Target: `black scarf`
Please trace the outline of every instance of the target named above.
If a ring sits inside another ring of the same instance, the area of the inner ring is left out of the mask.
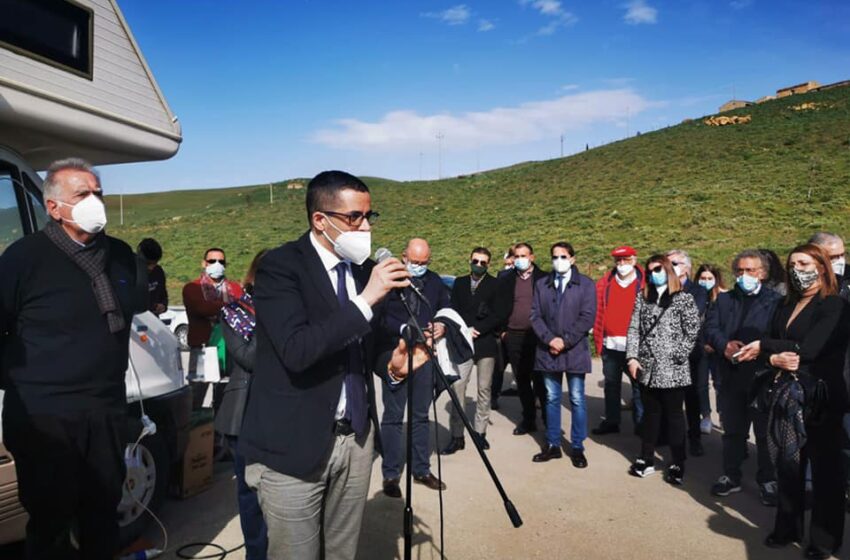
[[[50,220],[43,229],[47,237],[90,277],[95,297],[101,312],[106,318],[111,333],[117,333],[124,329],[126,325],[124,317],[118,305],[114,291],[106,272],[106,265],[109,256],[108,245],[104,234],[98,234],[92,243],[84,247],[71,239],[58,222]]]

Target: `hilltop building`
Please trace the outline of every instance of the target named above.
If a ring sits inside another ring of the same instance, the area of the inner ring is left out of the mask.
[[[776,99],[776,96],[772,95],[767,95],[760,98],[755,101],[756,104],[759,104]]]
[[[818,81],[810,81],[798,84],[777,90],[776,95],[777,98],[781,98],[797,94],[801,94],[816,90],[821,87]]]
[[[721,113],[753,105],[753,103],[749,101],[741,100],[730,100],[724,104],[720,107],[718,112]]]

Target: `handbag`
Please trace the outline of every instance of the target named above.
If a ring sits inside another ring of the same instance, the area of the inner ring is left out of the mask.
[[[748,399],[750,403],[750,407],[759,412],[765,414],[769,412],[774,390],[778,382],[781,372],[771,367],[766,367],[755,372],[753,381],[749,388]]]
[[[828,385],[824,380],[809,373],[798,372],[797,377],[798,381],[803,388],[804,396],[804,407],[803,414],[804,420],[807,425],[818,426],[823,424],[826,419],[828,407],[829,395]]]

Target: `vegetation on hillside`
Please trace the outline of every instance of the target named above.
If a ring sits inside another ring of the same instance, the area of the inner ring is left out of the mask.
[[[713,262],[726,266],[736,251],[746,247],[771,247],[781,255],[816,230],[824,229],[850,235],[850,87],[784,98],[726,114],[751,114],[752,123],[719,127],[706,126],[700,119],[628,139],[565,158],[522,164],[465,177],[438,181],[398,182],[373,178],[366,179],[373,193],[373,208],[382,215],[373,235],[373,249],[384,245],[399,254],[407,237],[423,236],[433,247],[433,269],[444,274],[466,274],[469,249],[483,244],[499,255],[509,244],[522,240],[530,242],[546,268],[550,243],[567,239],[576,247],[580,269],[597,278],[609,264],[608,251],[625,242],[638,248],[640,257],[679,246],[690,251],[696,263]],[[110,232],[134,244],[147,235],[159,239],[165,250],[164,264],[172,291],[198,274],[204,248],[219,245],[227,251],[231,278],[240,278],[256,251],[294,239],[307,229],[303,190],[287,190],[287,180],[274,185],[274,205],[269,204],[269,185],[237,188],[124,196],[125,227],[118,226],[118,197],[108,197]],[[815,109],[795,110],[803,102],[815,102]],[[179,303],[179,290],[171,298]]]

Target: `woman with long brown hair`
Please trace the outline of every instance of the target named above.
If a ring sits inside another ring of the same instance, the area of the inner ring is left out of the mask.
[[[245,481],[245,460],[237,451],[238,438],[253,372],[257,345],[254,333],[256,322],[253,298],[253,289],[256,272],[262,257],[267,253],[265,248],[254,256],[243,283],[243,295],[238,299],[230,302],[223,307],[220,314],[223,335],[227,351],[227,373],[230,378],[224,390],[222,401],[215,418],[215,430],[227,438],[232,455],[237,482],[237,496],[247,560],[265,560],[267,556],[267,530],[257,498],[257,494],[248,487]]]
[[[639,382],[644,415],[640,430],[642,443],[640,455],[628,471],[633,476],[644,477],[655,472],[654,456],[663,417],[667,420],[667,435],[673,457],[665,474],[665,480],[672,484],[682,484],[684,475],[685,449],[685,420],[683,410],[685,388],[691,385],[689,357],[696,341],[700,326],[699,312],[693,296],[683,291],[681,284],[670,260],[666,256],[655,254],[646,261],[647,281],[640,296],[636,299],[627,336],[626,360],[630,376]]]
[[[786,262],[788,292],[784,303],[777,308],[770,328],[770,338],[750,343],[741,350],[738,360],[745,361],[754,359],[764,352],[774,370],[763,394],[770,417],[768,441],[777,468],[778,482],[778,505],[774,529],[764,543],[771,547],[781,547],[793,542],[800,542],[804,534],[805,482],[807,467],[811,465],[813,498],[807,558],[826,558],[838,552],[843,538],[845,483],[841,450],[842,418],[847,406],[847,395],[842,373],[848,341],[848,306],[837,294],[837,282],[827,254],[818,245],[806,244],[792,250]]]

